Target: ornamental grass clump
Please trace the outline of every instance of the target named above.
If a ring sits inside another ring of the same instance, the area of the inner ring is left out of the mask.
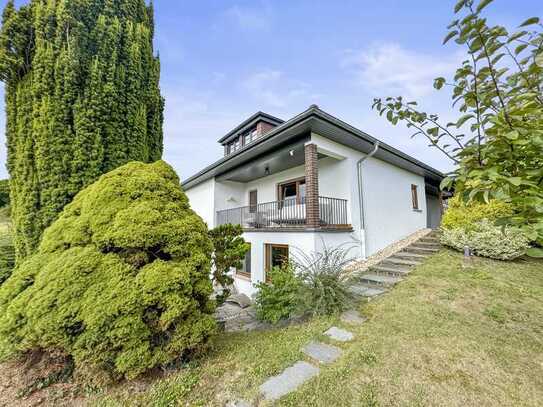
[[[80,192],[46,231],[36,253],[17,266],[10,278],[0,288],[0,341],[13,352],[24,352],[37,349],[60,349],[73,358],[77,368],[101,369],[118,376],[132,378],[151,368],[167,364],[201,347],[215,330],[214,303],[209,299],[212,289],[209,277],[212,248],[205,223],[190,208],[187,198],[181,189],[178,177],[169,165],[160,161],[152,164],[132,162],[108,173]]]

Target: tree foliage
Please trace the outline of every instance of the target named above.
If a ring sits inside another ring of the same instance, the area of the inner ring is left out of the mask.
[[[460,228],[464,230],[472,230],[479,221],[486,220],[494,222],[500,219],[512,216],[513,212],[513,208],[511,204],[501,201],[493,199],[487,203],[475,201],[467,203],[462,200],[458,195],[448,200],[448,206],[446,211],[443,216],[441,224],[442,229],[453,229]]]
[[[79,190],[96,180],[100,175],[132,160],[151,162],[160,159],[162,152],[163,101],[159,89],[159,61],[153,54],[153,9],[142,0],[60,0],[56,1],[34,0],[16,10],[11,0],[4,8],[0,38],[0,79],[6,84],[6,107],[7,165],[11,180],[12,215],[15,227],[15,241],[18,257],[23,258],[34,251],[44,230]]]
[[[7,179],[3,179],[5,180],[0,180],[0,208],[7,206],[10,202],[9,191],[9,180]]]
[[[492,1],[483,0],[475,4],[474,0],[460,0],[454,9],[458,16],[449,26],[444,42],[453,41],[466,49],[467,56],[450,81],[442,77],[434,80],[435,89],[452,89],[452,104],[460,113],[457,121],[446,124],[441,122],[439,116],[419,110],[416,102],[407,102],[401,97],[390,97],[383,99],[375,99],[373,106],[394,125],[401,121],[416,131],[413,136],[421,135],[427,138],[431,146],[437,148],[459,166],[441,185],[446,188],[454,185],[455,190],[467,201],[488,201],[493,198],[512,204],[515,210],[513,214],[502,220],[506,223],[521,228],[534,241],[543,244],[543,40],[542,25],[538,17],[532,17],[523,22],[514,33],[502,26],[489,24],[482,13]]]
[[[21,352],[36,349],[60,349],[73,357],[77,367],[88,366],[131,377],[151,368],[165,364],[202,345],[215,329],[214,303],[210,298],[212,287],[209,277],[212,246],[205,223],[191,209],[174,171],[163,160],[152,164],[130,163],[108,173],[80,192],[46,231],[36,253],[17,266],[10,277],[0,288],[0,339],[2,347]]]
[[[221,294],[216,297],[217,301],[220,305],[227,299],[230,293],[229,287],[234,281],[230,274],[232,268],[239,269],[242,265],[242,261],[250,247],[241,236],[243,232],[241,225],[224,224],[217,227],[209,231],[209,236],[213,245],[213,281],[221,286],[223,290]]]

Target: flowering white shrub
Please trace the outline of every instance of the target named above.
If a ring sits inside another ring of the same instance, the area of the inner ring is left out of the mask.
[[[475,227],[471,230],[465,230],[461,228],[447,229],[443,229],[441,240],[442,244],[458,250],[462,252],[467,245],[475,254],[479,256],[502,260],[511,260],[519,257],[523,255],[529,247],[529,240],[523,232],[516,228],[496,226],[486,219],[477,223]]]

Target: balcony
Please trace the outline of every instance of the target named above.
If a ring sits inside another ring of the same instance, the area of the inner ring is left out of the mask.
[[[270,202],[224,210],[217,211],[217,225],[230,224],[238,224],[248,230],[304,229],[308,228],[331,229],[341,229],[350,230],[352,226],[348,223],[347,206],[347,200],[318,196],[318,221],[311,221],[305,198],[296,199],[296,198]]]

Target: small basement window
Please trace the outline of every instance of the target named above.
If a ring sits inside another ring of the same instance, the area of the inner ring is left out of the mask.
[[[418,186],[412,183],[411,188],[412,200],[412,204],[413,210],[419,210],[418,191]]]
[[[244,260],[242,262],[242,266],[240,269],[236,270],[236,274],[244,277],[251,278],[251,245],[252,244],[248,243],[250,249],[246,252]]]

